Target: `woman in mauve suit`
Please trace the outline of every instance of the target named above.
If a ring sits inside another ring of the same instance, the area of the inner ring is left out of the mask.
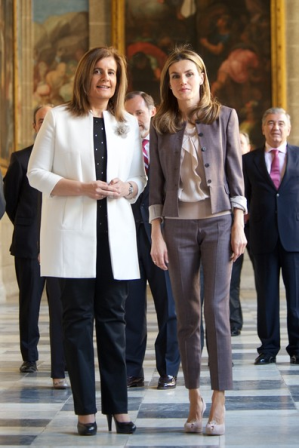
[[[211,408],[205,434],[220,435],[225,433],[225,390],[232,388],[232,362],[229,314],[229,289],[232,263],[244,252],[246,245],[243,215],[247,208],[244,193],[238,120],[235,110],[221,105],[211,97],[205,65],[197,54],[186,47],[179,47],[170,54],[162,71],[160,88],[161,103],[152,125],[150,140],[151,171],[150,176],[150,219],[152,226],[152,260],[163,270],[169,269],[178,320],[178,337],[185,385],[189,392],[190,405],[188,418],[184,426],[186,432],[203,432],[202,420],[205,407],[200,391],[201,348],[200,333],[201,307],[199,285],[199,270],[202,263],[204,274],[204,308],[209,354],[211,385],[213,391]],[[165,224],[161,232],[161,221]]]

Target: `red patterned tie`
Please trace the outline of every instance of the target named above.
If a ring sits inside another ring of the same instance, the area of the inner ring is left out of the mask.
[[[146,146],[149,141],[148,139],[143,139],[142,141],[143,155],[145,168],[146,174],[148,174],[149,162],[148,153],[146,149]]]
[[[273,154],[273,157],[270,172],[270,176],[276,188],[278,189],[280,184],[280,175],[279,156],[279,150],[275,149],[271,149],[271,153]]]

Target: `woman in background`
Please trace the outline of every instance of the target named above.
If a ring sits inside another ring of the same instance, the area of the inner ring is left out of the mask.
[[[80,435],[93,435],[97,433],[96,412],[93,330],[95,325],[101,384],[102,413],[107,415],[108,427],[110,431],[113,416],[118,433],[133,433],[136,428],[129,418],[127,411],[128,404],[126,379],[124,306],[128,291],[127,280],[139,278],[139,272],[134,221],[130,204],[136,201],[146,183],[138,125],[136,119],[124,111],[124,100],[127,84],[125,59],[112,47],[100,47],[89,50],[80,60],[75,75],[72,100],[67,104],[50,110],[37,137],[28,167],[28,175],[31,185],[43,192],[40,247],[41,275],[60,278],[61,295],[63,306],[63,323],[66,359],[73,395],[75,412],[78,416],[78,431]]]
[[[204,275],[204,308],[209,354],[211,385],[213,391],[211,408],[206,430],[207,435],[220,435],[225,433],[225,390],[232,388],[232,361],[229,316],[229,289],[232,263],[244,252],[246,244],[243,215],[246,210],[246,200],[243,195],[244,190],[237,114],[234,110],[221,105],[211,97],[205,65],[197,54],[186,47],[176,48],[170,55],[162,71],[160,88],[161,105],[153,121],[150,140],[151,171],[150,176],[150,220],[152,224],[152,260],[163,270],[169,269],[178,318],[178,338],[186,388],[189,389],[189,415],[184,427],[186,432],[202,432],[202,418],[206,406],[200,392],[201,348],[200,332],[201,310],[199,283],[199,270],[202,263]],[[162,235],[161,226],[162,219],[164,223]],[[232,225],[232,209],[234,220]]]

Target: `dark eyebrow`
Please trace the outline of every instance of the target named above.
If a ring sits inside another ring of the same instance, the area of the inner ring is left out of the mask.
[[[194,71],[193,69],[189,69],[184,72],[182,73],[186,73]],[[174,71],[172,72],[170,73],[172,74],[180,74],[178,72]]]

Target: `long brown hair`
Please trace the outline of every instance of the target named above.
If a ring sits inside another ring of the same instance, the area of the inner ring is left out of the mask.
[[[112,113],[118,121],[125,121],[124,114],[124,100],[127,87],[126,62],[124,57],[118,53],[116,49],[112,47],[96,47],[84,54],[77,67],[74,80],[72,100],[67,105],[67,109],[75,116],[82,116],[88,114],[90,107],[88,96],[95,67],[98,61],[104,58],[113,57],[117,66],[117,70],[116,74],[117,80],[115,92],[112,98],[109,99],[107,110]]]
[[[174,133],[181,129],[184,120],[178,106],[178,102],[176,98],[173,94],[170,85],[169,69],[171,65],[182,60],[189,60],[195,64],[198,72],[204,74],[204,78],[203,83],[200,87],[200,101],[196,108],[189,113],[188,121],[192,122],[199,121],[206,124],[211,124],[219,115],[221,105],[217,100],[212,98],[205,65],[201,57],[187,46],[179,46],[172,51],[167,60],[162,70],[160,84],[160,91],[161,103],[157,112],[153,119],[153,124],[156,130],[160,133]]]

